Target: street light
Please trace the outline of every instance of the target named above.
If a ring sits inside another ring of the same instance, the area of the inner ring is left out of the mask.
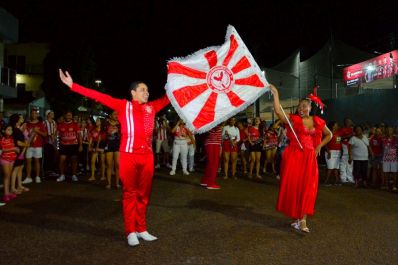
[[[101,87],[100,86],[102,83],[102,81],[98,79],[96,80],[95,81],[95,82],[97,86],[97,87]]]

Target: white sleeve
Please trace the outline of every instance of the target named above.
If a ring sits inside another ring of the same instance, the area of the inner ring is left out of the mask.
[[[224,126],[222,130],[222,137],[223,139],[226,134],[227,130],[226,127],[228,126]]]

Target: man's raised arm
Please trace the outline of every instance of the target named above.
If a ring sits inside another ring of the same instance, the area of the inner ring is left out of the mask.
[[[65,71],[65,75],[61,69],[59,69],[59,73],[61,81],[66,85],[73,91],[86,97],[93,99],[106,106],[112,109],[116,110],[124,107],[124,100],[114,98],[106,94],[97,91],[92,89],[86,88],[75,83],[73,83],[73,80],[68,71]]]

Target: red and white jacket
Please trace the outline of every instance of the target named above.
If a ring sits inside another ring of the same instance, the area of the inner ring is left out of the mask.
[[[170,103],[170,102],[167,96],[165,95],[161,98],[147,103],[141,104],[134,100],[130,101],[123,99],[117,99],[97,91],[83,87],[75,83],[73,83],[71,90],[89,98],[93,99],[106,106],[118,112],[118,116],[121,126],[121,139],[120,152],[135,153],[152,153],[152,138],[154,126],[155,114]]]

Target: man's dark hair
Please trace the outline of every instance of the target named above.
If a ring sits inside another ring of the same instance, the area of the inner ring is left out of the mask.
[[[136,87],[137,88],[139,84],[143,83],[145,82],[139,81],[135,81],[131,83],[129,87],[129,92],[133,91],[132,90],[136,91]]]

